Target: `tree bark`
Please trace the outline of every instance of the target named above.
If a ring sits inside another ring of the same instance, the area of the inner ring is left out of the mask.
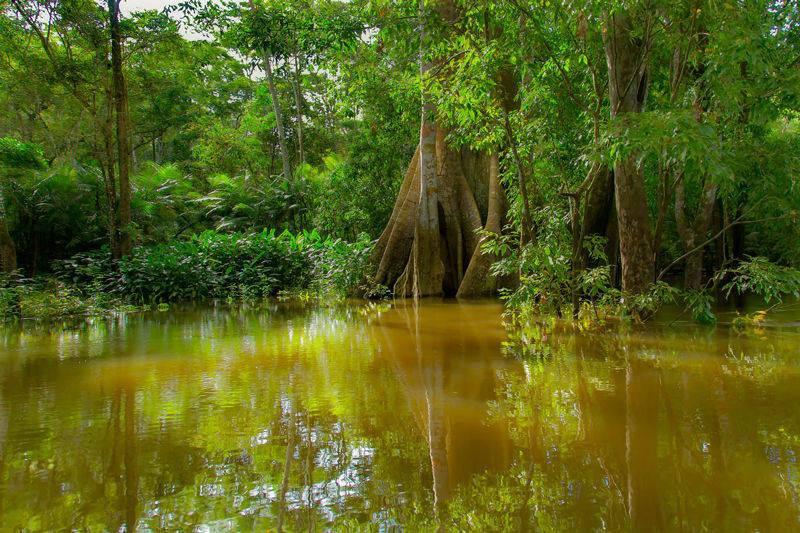
[[[116,133],[119,191],[119,204],[117,209],[119,238],[119,252],[121,256],[129,255],[132,248],[130,199],[131,201],[130,169],[132,154],[132,146],[131,142],[128,93],[123,71],[121,43],[121,34],[119,26],[119,0],[108,0],[111,43],[112,69],[115,108],[116,112]]]
[[[392,289],[397,297],[442,295],[451,296],[465,296],[484,292],[485,288],[475,279],[479,272],[488,270],[488,264],[476,265],[473,272],[468,274],[471,261],[488,262],[488,258],[476,252],[480,239],[479,231],[484,225],[473,190],[481,190],[489,196],[490,183],[489,158],[472,153],[464,154],[448,145],[447,140],[449,132],[442,124],[435,124],[436,106],[423,89],[423,112],[418,149],[406,173],[390,219],[369,259],[369,263],[374,270],[373,287],[379,285]],[[452,20],[454,13],[452,3],[443,2],[435,9],[445,20]],[[499,202],[493,209],[499,213],[491,216],[502,218],[506,209],[505,202]],[[433,66],[422,60],[420,67],[423,81]],[[427,29],[423,27],[421,45],[424,51],[428,37]],[[472,189],[466,175],[472,183],[481,185]],[[489,198],[482,199],[481,205],[488,205]]]
[[[492,264],[499,259],[496,255],[484,252],[481,248],[488,237],[483,237],[476,247],[457,292],[457,297],[492,295],[497,289],[497,280],[490,275],[489,270]],[[489,201],[488,212],[484,231],[488,233],[499,234],[502,228],[504,216],[507,210],[507,199],[499,179],[499,164],[497,152],[493,151],[490,156],[489,177]]]
[[[4,206],[0,206],[0,263],[3,274],[11,274],[15,272],[17,268],[17,262],[16,249],[8,229]]]
[[[299,60],[297,56],[295,56],[294,61],[295,65],[294,74],[294,92],[297,116],[298,157],[299,156],[298,165],[302,173],[302,168],[305,161],[304,154],[303,118],[301,84],[299,64]]]
[[[425,87],[431,67],[430,61],[425,58],[429,37],[425,22],[424,3],[420,3],[419,13],[420,23],[420,78],[422,82],[422,107],[419,148],[420,188],[420,195],[414,229],[414,237],[411,256],[405,270],[395,285],[395,294],[400,297],[414,296],[414,298],[443,294],[442,281],[444,277],[444,266],[442,262],[440,249],[436,146],[437,138],[435,115],[436,107]]]
[[[641,293],[647,290],[655,279],[655,267],[653,261],[652,240],[643,173],[636,162],[636,154],[632,154],[614,163],[615,198],[616,202],[622,269],[622,289],[634,293]],[[634,28],[629,18],[623,13],[610,14],[604,37],[604,43],[609,75],[609,95],[612,119],[625,120],[627,114],[642,112],[646,103],[649,85],[649,75],[646,63],[646,42],[641,38],[634,36]]]
[[[284,179],[288,182],[291,180],[291,167],[286,143],[285,132],[279,105],[277,92],[274,81],[274,76],[271,63],[271,55],[264,51],[262,53],[262,63],[266,74],[276,121],[276,126],[282,161]],[[248,0],[251,10],[257,10],[253,0]]]
[[[675,211],[676,221],[679,238],[684,249],[688,252],[707,239],[708,229],[712,221],[718,186],[708,182],[704,184],[702,197],[695,217],[691,220],[687,219],[685,211],[685,188],[684,179],[680,178],[676,186]],[[687,257],[685,261],[684,280],[685,288],[691,290],[699,290],[702,284],[703,274],[703,260],[704,250],[700,248]]]

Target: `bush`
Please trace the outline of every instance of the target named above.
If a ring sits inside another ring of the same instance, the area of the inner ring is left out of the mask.
[[[137,302],[161,302],[238,298],[252,299],[273,296],[282,291],[297,291],[312,288],[318,293],[351,293],[355,288],[372,244],[364,237],[352,244],[336,239],[322,239],[316,231],[302,233],[296,236],[286,232],[279,234],[272,230],[254,234],[206,232],[185,241],[135,249],[133,254],[115,262],[107,249],[76,256],[59,264],[57,268],[61,279],[82,288],[97,285],[104,291]]]
[[[101,291],[82,291],[61,281],[50,278],[30,279],[4,278],[0,284],[0,321],[12,319],[57,319],[93,316],[128,310],[120,301]]]

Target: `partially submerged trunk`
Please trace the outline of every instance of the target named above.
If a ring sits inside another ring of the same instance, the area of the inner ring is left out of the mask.
[[[483,229],[486,234],[478,243],[469,262],[463,279],[457,291],[457,297],[490,295],[495,293],[498,287],[498,280],[490,274],[490,266],[500,258],[494,254],[483,251],[481,246],[490,238],[489,234],[500,234],[503,224],[508,204],[506,196],[499,179],[499,164],[497,152],[493,151],[490,156],[489,163],[489,187],[488,212],[485,225]]]
[[[423,4],[420,4],[420,77],[423,81],[421,122],[418,160],[419,164],[419,199],[417,206],[411,255],[402,274],[395,284],[395,294],[400,297],[412,296],[417,297],[441,294],[444,271],[440,247],[439,224],[439,198],[437,168],[437,130],[435,118],[436,107],[425,87],[431,64],[424,58],[428,37],[423,12]]]
[[[622,271],[622,290],[638,293],[646,291],[654,281],[655,269],[653,258],[652,235],[649,220],[644,178],[641,169],[636,161],[637,154],[630,154],[625,158],[614,163],[614,179]],[[646,103],[649,86],[649,75],[646,63],[646,44],[643,38],[637,36],[630,19],[623,13],[610,14],[604,37],[604,42],[609,74],[609,96],[612,118],[624,119],[627,114],[643,112]]]
[[[436,106],[423,89],[423,107],[419,145],[406,174],[390,219],[369,260],[375,271],[373,284],[389,287],[397,297],[450,296],[468,296],[487,292],[482,280],[477,279],[481,271],[487,270],[490,259],[477,252],[483,220],[467,174],[475,184],[490,182],[489,162],[487,158],[457,151],[447,144],[448,129],[435,121]],[[499,178],[495,178],[496,184],[479,188],[491,196],[490,189],[494,188],[495,201],[480,202],[488,205],[487,228],[500,229],[505,203],[500,199]],[[423,59],[420,68],[423,81],[431,70],[432,65]],[[421,51],[424,52],[428,35],[423,23],[421,29]],[[440,11],[445,17],[452,16],[452,6],[444,6]],[[463,283],[473,260],[478,262],[467,278],[467,284]]]
[[[619,248],[618,230],[616,223],[616,214],[614,184],[614,174],[611,169],[596,162],[590,169],[591,176],[583,205],[583,213],[580,237],[580,243],[581,247],[573,260],[577,260],[578,271],[590,265],[588,259],[585,245],[587,237],[596,236],[603,237],[607,240],[604,249],[607,261],[611,268],[612,280],[615,267],[618,262]]]
[[[445,139],[448,131],[440,125],[437,129],[435,146],[436,178],[435,204],[431,200],[433,193],[426,193],[426,207],[420,208],[422,193],[421,167],[427,160],[419,146],[407,171],[391,216],[369,260],[375,271],[373,284],[386,286],[399,297],[414,296],[414,275],[421,285],[417,295],[471,296],[488,293],[484,281],[493,284],[492,280],[480,279],[480,272],[487,271],[492,259],[479,252],[480,231],[484,226],[473,189],[467,179],[466,166],[472,167],[472,182],[489,182],[491,165],[487,157],[477,157],[457,151],[448,146]],[[498,179],[496,184],[481,188],[487,190],[489,195],[485,229],[496,233],[501,229],[507,207],[507,203]],[[427,253],[416,256],[432,263],[424,273],[420,262],[415,263],[415,253]],[[438,249],[438,259],[443,269],[440,273],[436,271],[435,258],[430,249]],[[417,230],[421,218],[423,229],[433,228],[432,232],[425,234]],[[419,252],[414,251],[420,236],[429,240],[425,243],[420,241]],[[432,224],[431,219],[435,219],[435,228],[424,223]]]

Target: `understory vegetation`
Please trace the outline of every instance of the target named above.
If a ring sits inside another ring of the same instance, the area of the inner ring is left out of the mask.
[[[0,5],[0,260],[3,272],[0,315],[10,317],[82,315],[179,301],[258,299],[287,294],[414,298],[502,296],[514,314],[584,320],[646,320],[666,304],[677,305],[697,322],[714,323],[716,306],[753,293],[764,300],[763,313],[800,291],[800,262],[800,10],[795,2],[749,0],[733,4],[691,0],[676,2],[502,2],[483,5],[451,0],[388,3],[286,0],[239,3],[182,2],[156,10],[120,11],[119,0],[13,0]]]
[[[209,230],[184,241],[134,248],[131,254],[116,260],[107,248],[75,255],[69,259],[56,262],[50,275],[33,279],[7,278],[0,290],[0,315],[13,318],[63,318],[131,311],[167,306],[172,302],[223,300],[232,301],[255,301],[274,296],[294,296],[314,299],[343,297],[356,292],[371,244],[366,236],[352,243],[329,237],[323,239],[317,232],[304,232],[294,235],[286,231],[278,234],[273,230],[265,230],[260,233],[220,233]]]

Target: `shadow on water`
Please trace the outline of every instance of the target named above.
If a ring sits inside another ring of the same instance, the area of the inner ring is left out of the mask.
[[[327,307],[275,302],[260,308],[188,307],[94,321],[77,327],[15,327],[0,332],[0,529],[9,529],[339,530],[361,528],[388,530],[664,530],[797,530],[800,513],[800,482],[797,459],[800,448],[800,336],[792,313],[781,315],[780,326],[739,333],[727,328],[655,325],[624,331],[582,331],[567,324],[534,325],[508,333],[502,324],[500,304],[426,301],[422,305],[349,303]]]

